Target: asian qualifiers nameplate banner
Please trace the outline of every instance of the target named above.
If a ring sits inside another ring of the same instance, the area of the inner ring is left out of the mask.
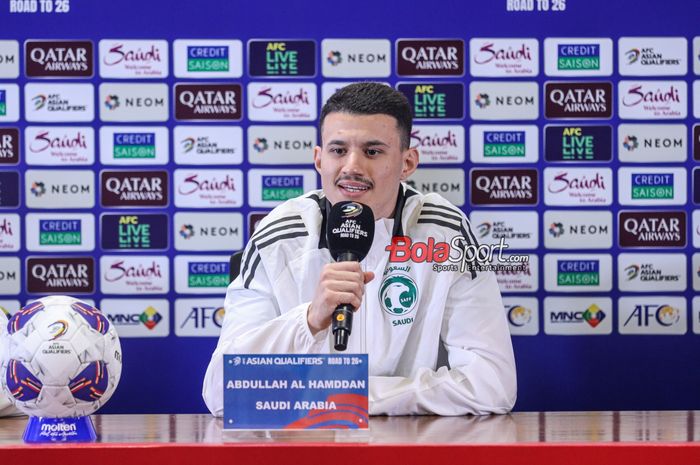
[[[224,429],[368,429],[368,354],[318,355],[224,355]]]

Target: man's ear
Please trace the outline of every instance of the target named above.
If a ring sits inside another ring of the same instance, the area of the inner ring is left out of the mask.
[[[314,149],[314,165],[316,170],[320,175],[321,171],[321,156],[322,148],[319,146],[315,146]]]
[[[400,180],[404,181],[410,177],[414,173],[418,166],[419,162],[419,151],[415,148],[409,148],[403,152],[403,167]]]

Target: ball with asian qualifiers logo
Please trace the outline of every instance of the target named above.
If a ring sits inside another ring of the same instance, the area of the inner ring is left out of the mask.
[[[122,364],[121,347],[115,328],[98,309],[79,300],[68,296],[52,296],[42,298],[25,306],[13,315],[0,333],[0,384],[5,394],[18,409],[31,416],[46,417],[74,417],[90,415],[106,403],[114,392],[120,379]]]

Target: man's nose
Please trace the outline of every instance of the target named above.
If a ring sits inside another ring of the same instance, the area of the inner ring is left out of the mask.
[[[346,158],[346,162],[343,167],[343,172],[345,173],[364,174],[364,155],[361,149],[350,149]]]

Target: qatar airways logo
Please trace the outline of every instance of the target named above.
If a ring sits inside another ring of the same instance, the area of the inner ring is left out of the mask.
[[[686,117],[688,104],[687,93],[687,84],[683,81],[620,81],[619,86],[619,112],[621,118],[640,119],[681,119]]]
[[[0,128],[0,164],[17,164],[19,161],[19,129],[15,128]]]
[[[612,171],[608,168],[591,169],[587,168],[572,168],[564,170],[555,168],[546,168],[544,172],[545,184],[545,205],[610,205],[612,201]]]
[[[241,86],[237,84],[208,84],[204,85],[186,84],[175,84],[175,91],[176,104],[175,109],[175,118],[179,120],[238,120],[242,118],[241,97]]]
[[[174,171],[175,195],[175,205],[179,207],[197,207],[220,208],[239,207],[242,203],[242,172],[238,170],[199,170],[195,171],[179,169]]]
[[[104,293],[111,294],[128,294],[137,293],[144,294],[167,293],[169,289],[169,266],[167,257],[153,256],[108,256],[102,256],[100,261],[101,277],[101,288]]]
[[[248,108],[250,120],[259,121],[310,121],[316,119],[317,95],[316,85],[312,83],[279,83],[271,84],[249,83],[248,88]]]
[[[397,51],[397,75],[402,76],[460,76],[464,74],[464,42],[460,40],[399,40],[396,45]]]
[[[475,38],[470,41],[470,52],[471,60],[470,65],[471,75],[479,77],[498,77],[507,76],[514,77],[539,75],[539,48],[537,40],[533,39],[485,39]]]
[[[27,77],[91,77],[93,73],[93,44],[89,41],[27,41],[25,44],[26,68]]]
[[[99,45],[99,54],[100,76],[104,78],[130,78],[149,79],[164,78],[168,76],[168,41],[160,40],[151,41],[145,40],[100,40]]]

